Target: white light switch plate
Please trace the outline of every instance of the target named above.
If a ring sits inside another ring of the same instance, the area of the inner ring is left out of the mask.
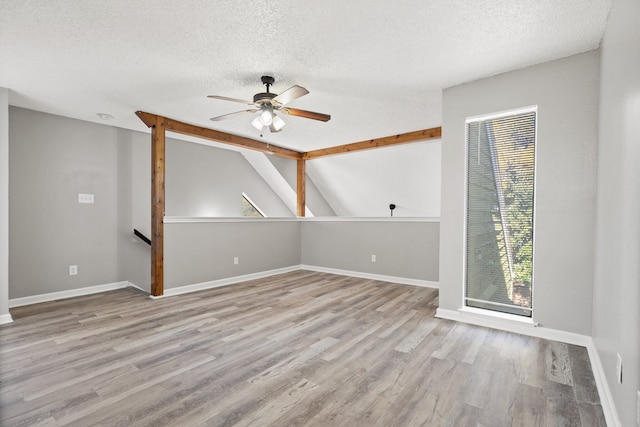
[[[94,204],[94,194],[90,194],[78,193],[78,203]]]

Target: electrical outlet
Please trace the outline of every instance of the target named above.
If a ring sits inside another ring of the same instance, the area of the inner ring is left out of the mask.
[[[94,202],[94,194],[88,194],[78,193],[78,203],[91,204],[95,203]]]
[[[234,261],[233,259],[234,265],[238,265],[239,263],[239,257],[234,257]]]
[[[622,357],[620,353],[617,353],[616,375],[616,376],[618,383],[622,384],[623,376]]]
[[[374,263],[376,262],[376,255],[371,255],[371,262]]]
[[[77,275],[78,273],[78,269],[77,265],[70,265],[69,268],[69,275]]]

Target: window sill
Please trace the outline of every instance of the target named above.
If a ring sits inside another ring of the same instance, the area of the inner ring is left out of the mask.
[[[538,336],[544,332],[537,322],[530,318],[525,318],[515,315],[496,312],[468,307],[464,307],[456,310],[451,310],[438,308],[436,312],[436,317],[449,320],[511,332],[532,336]]]
[[[464,307],[457,310],[461,316],[488,320],[489,321],[496,321],[509,323],[520,326],[538,327],[538,323],[531,318],[507,313],[498,312],[496,311],[479,309],[471,307]]]

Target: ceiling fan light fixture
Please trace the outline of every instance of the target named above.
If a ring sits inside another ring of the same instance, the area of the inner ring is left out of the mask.
[[[260,122],[265,126],[270,126],[273,120],[273,115],[274,117],[272,110],[268,108],[264,108],[259,117],[260,117]]]
[[[257,130],[262,130],[263,126],[262,122],[261,121],[261,116],[259,116],[255,118],[251,123]]]
[[[274,114],[273,117],[271,126],[272,130],[273,131],[277,132],[281,130],[285,125],[286,124],[284,120],[283,120],[278,116]]]

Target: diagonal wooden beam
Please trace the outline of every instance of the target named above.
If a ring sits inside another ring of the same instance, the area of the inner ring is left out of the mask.
[[[310,151],[303,154],[303,159],[307,160],[327,156],[352,152],[361,150],[377,148],[393,145],[427,140],[441,138],[441,127],[436,127],[407,133],[390,136],[374,139],[338,146]]]
[[[182,134],[201,138],[255,150],[288,158],[297,159],[302,158],[303,153],[275,145],[265,143],[261,141],[224,132],[198,126],[172,119],[163,117],[165,124],[166,130]],[[152,127],[157,117],[162,117],[137,110],[136,114],[148,127]]]

